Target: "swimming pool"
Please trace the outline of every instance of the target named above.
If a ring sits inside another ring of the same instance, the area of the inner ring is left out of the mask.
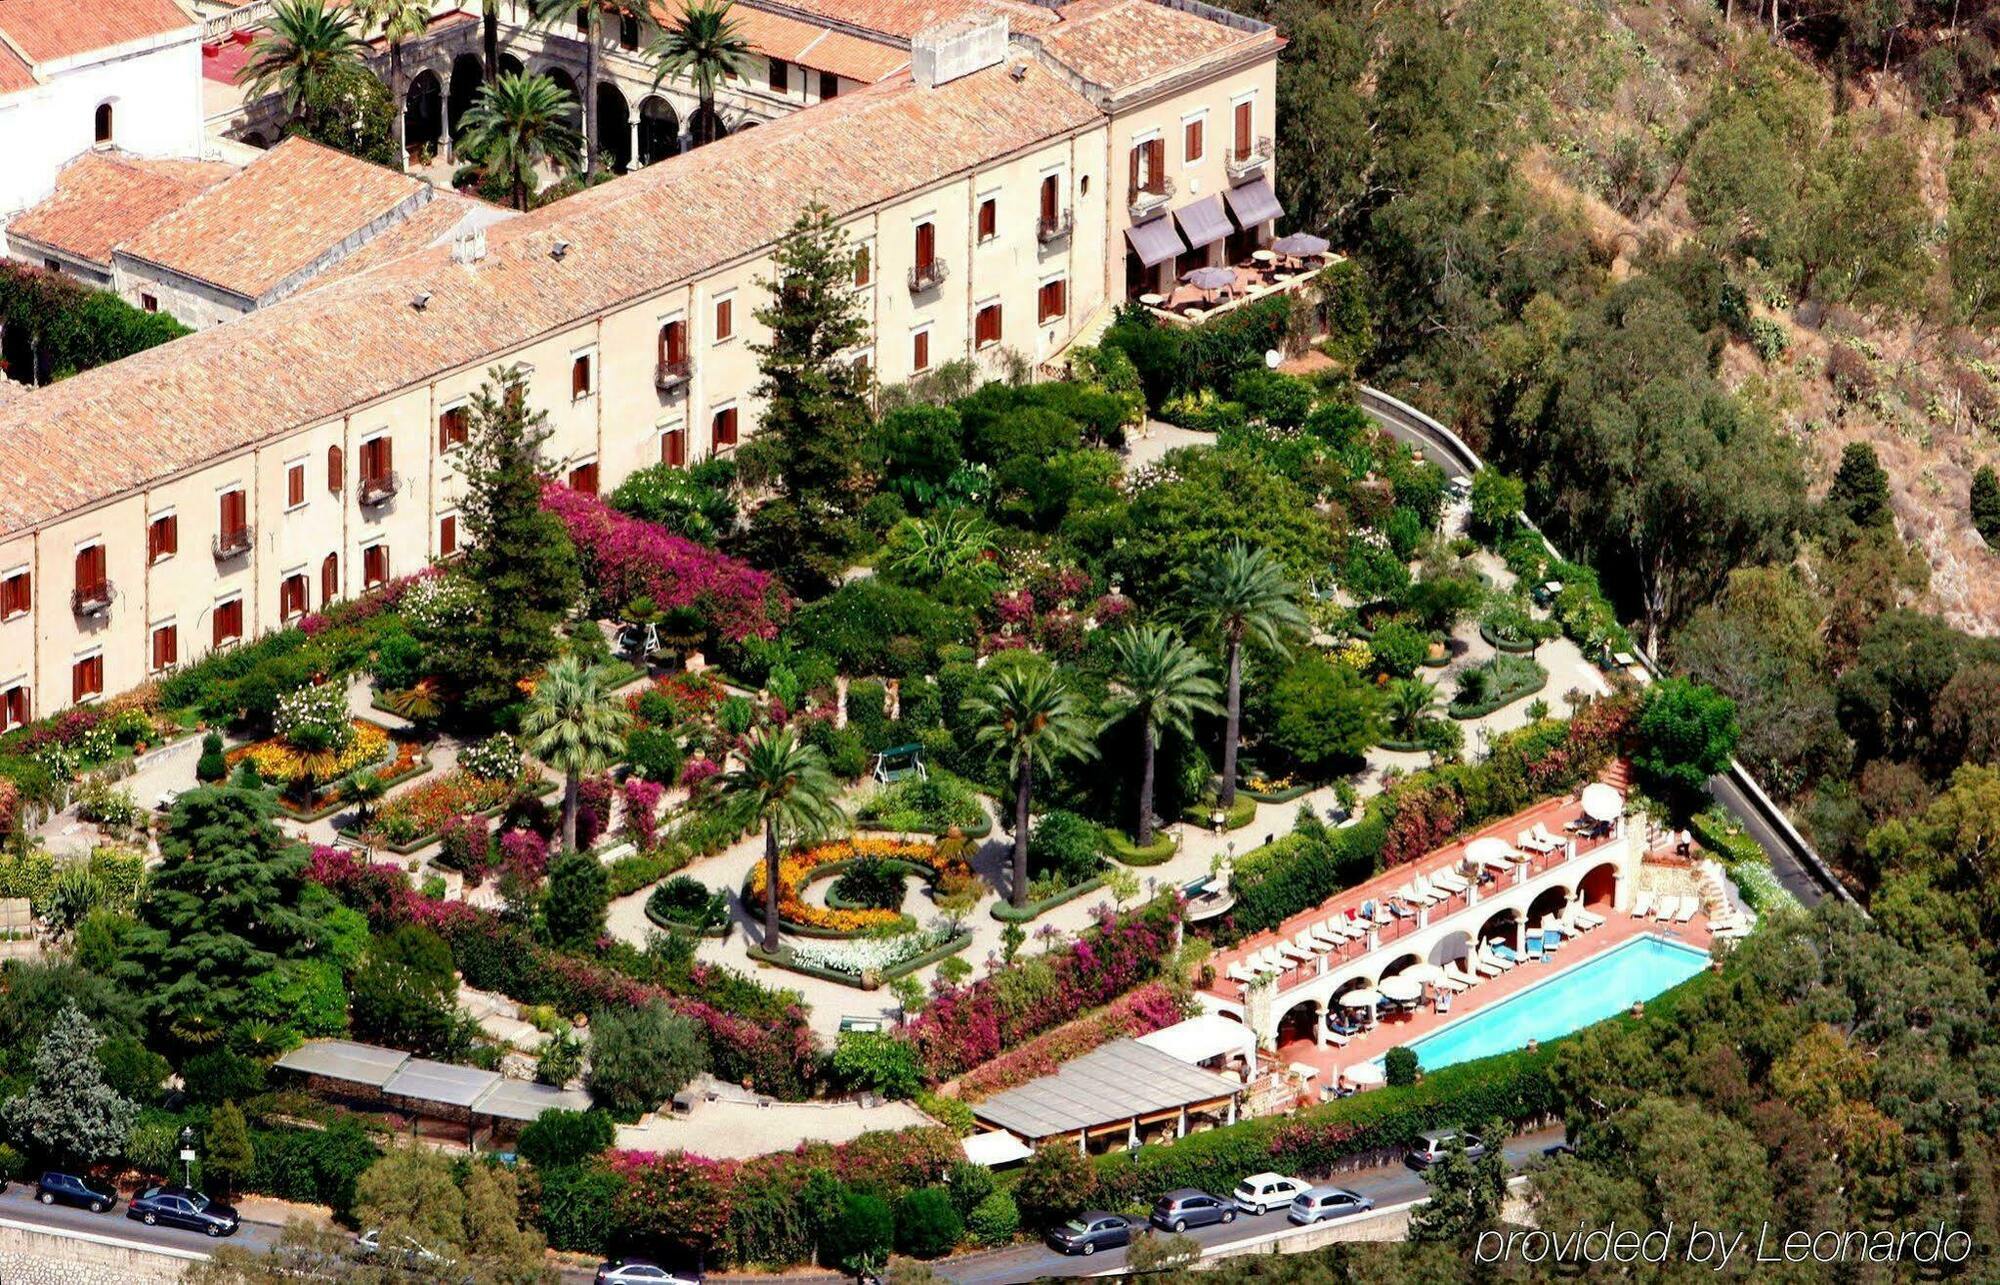
[[[1697,974],[1710,963],[1708,954],[1692,947],[1647,934],[1632,940],[1464,1018],[1411,1044],[1423,1069],[1432,1070],[1521,1048],[1531,1039],[1546,1042],[1621,1013],[1637,1000],[1649,999]]]

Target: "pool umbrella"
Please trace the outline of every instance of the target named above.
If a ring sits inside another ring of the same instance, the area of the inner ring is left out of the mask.
[[[1467,846],[1466,855],[1469,860],[1494,868],[1506,869],[1512,866],[1511,854],[1514,850],[1505,840],[1496,836],[1487,836],[1472,840]]]
[[[1418,963],[1407,968],[1397,976],[1408,978],[1421,984],[1438,985],[1445,980],[1444,970],[1438,965],[1427,963]]]
[[[1587,785],[1581,795],[1582,808],[1586,815],[1599,822],[1613,822],[1623,815],[1624,808],[1624,798],[1618,791],[1609,785],[1600,782]]]
[[[1217,290],[1229,289],[1235,285],[1236,277],[1234,269],[1222,266],[1206,266],[1193,269],[1183,275],[1181,279],[1185,283],[1211,293]]]
[[[1381,980],[1378,987],[1384,997],[1394,1002],[1405,1003],[1414,1001],[1421,997],[1422,987],[1419,981],[1405,974],[1397,974]]]
[[[1343,1078],[1358,1086],[1379,1086],[1386,1082],[1385,1073],[1381,1067],[1373,1063],[1362,1063],[1349,1066],[1342,1071]]]
[[[1330,248],[1329,240],[1310,234],[1300,232],[1286,235],[1273,242],[1271,247],[1275,252],[1293,257],[1314,257],[1326,254]]]
[[[1383,995],[1378,989],[1367,987],[1361,987],[1347,992],[1339,998],[1343,1007],[1360,1008],[1371,1008],[1382,1001]]]

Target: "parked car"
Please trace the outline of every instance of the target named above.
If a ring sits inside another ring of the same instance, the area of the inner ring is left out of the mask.
[[[1344,1217],[1373,1209],[1374,1201],[1370,1198],[1348,1189],[1336,1187],[1314,1187],[1299,1195],[1290,1206],[1288,1217],[1293,1224],[1305,1225]]]
[[[1159,1229],[1179,1233],[1190,1227],[1233,1222],[1237,1214],[1236,1205],[1197,1189],[1185,1188],[1166,1193],[1156,1200],[1150,1216],[1151,1223]]]
[[[94,1213],[106,1212],[116,1204],[116,1193],[109,1187],[93,1182],[81,1176],[61,1171],[44,1171],[37,1182],[37,1199],[44,1205],[62,1204],[85,1208]]]
[[[1288,1206],[1299,1196],[1311,1190],[1311,1185],[1303,1180],[1269,1172],[1263,1172],[1246,1177],[1233,1189],[1232,1196],[1236,1207],[1250,1214],[1262,1215],[1271,1210]]]
[[[1127,1246],[1131,1240],[1132,1221],[1121,1215],[1101,1210],[1092,1210],[1083,1213],[1049,1230],[1045,1238],[1049,1246],[1061,1253],[1091,1255],[1099,1250]]]
[[[382,1229],[374,1228],[356,1237],[356,1250],[362,1256],[397,1264],[411,1271],[435,1272],[453,1266],[453,1260],[425,1246],[413,1238],[406,1235],[395,1238],[385,1249],[382,1243]]]
[[[1478,1160],[1486,1154],[1487,1148],[1480,1136],[1469,1134],[1461,1134],[1453,1129],[1424,1134],[1406,1153],[1405,1160],[1410,1167],[1420,1169],[1427,1168],[1436,1163],[1450,1150],[1461,1149],[1467,1160]]]
[[[164,1224],[203,1232],[212,1237],[233,1235],[239,1227],[238,1213],[233,1207],[213,1200],[205,1194],[188,1188],[175,1186],[154,1186],[146,1189],[134,1196],[128,1207],[127,1216],[151,1225]]]
[[[702,1278],[699,1273],[686,1270],[673,1270],[649,1260],[631,1258],[607,1260],[596,1270],[595,1285],[699,1285]]]

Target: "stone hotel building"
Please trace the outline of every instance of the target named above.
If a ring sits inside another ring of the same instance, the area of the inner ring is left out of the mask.
[[[607,489],[635,469],[726,452],[757,430],[755,320],[771,250],[809,199],[829,206],[864,256],[854,284],[872,324],[872,345],[854,355],[892,383],[961,357],[998,370],[1006,353],[1041,368],[1099,330],[1118,302],[1156,291],[1197,263],[1238,261],[1271,238],[1276,31],[1194,0],[1086,0],[1052,7],[1008,1],[956,11],[905,0],[816,0],[806,15],[832,28],[905,29],[909,68],[518,217],[470,223],[443,242],[369,256],[231,320],[111,365],[0,400],[0,728],[102,697],[454,553],[464,406],[495,366],[518,366],[555,432],[548,447],[571,486]]]

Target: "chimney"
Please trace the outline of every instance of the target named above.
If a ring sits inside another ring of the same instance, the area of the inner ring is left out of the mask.
[[[912,76],[919,86],[933,88],[1003,62],[1009,48],[1009,23],[1005,14],[985,14],[924,28],[912,38]]]
[[[454,262],[463,265],[469,265],[481,261],[486,255],[486,240],[484,228],[478,228],[455,237],[452,243],[452,256]]]

